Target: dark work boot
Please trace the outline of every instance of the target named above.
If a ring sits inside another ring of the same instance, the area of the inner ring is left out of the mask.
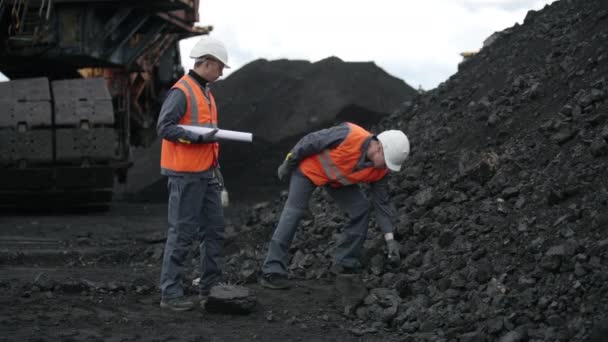
[[[178,298],[165,299],[161,299],[160,307],[164,309],[169,309],[175,311],[187,311],[192,309],[195,305],[193,301],[185,297],[176,297]]]
[[[260,283],[263,287],[271,289],[288,289],[290,286],[289,282],[286,276],[276,273],[268,273],[261,276]]]

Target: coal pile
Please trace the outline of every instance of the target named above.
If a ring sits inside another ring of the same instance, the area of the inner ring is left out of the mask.
[[[297,60],[281,60],[271,61],[260,59],[243,66],[228,77],[213,84],[212,89],[217,102],[219,114],[219,126],[224,129],[252,132],[254,136],[254,144],[225,141],[221,146],[220,161],[228,189],[236,200],[248,200],[259,198],[270,188],[275,189],[278,185],[274,176],[278,165],[295,142],[308,132],[344,121],[355,121],[366,127],[370,127],[389,115],[404,101],[411,99],[419,93],[403,81],[388,74],[372,62],[345,62],[334,56],[314,63]],[[149,148],[135,150],[133,154],[134,165],[131,170],[129,183],[118,192],[148,200],[166,200],[166,180],[160,176],[159,165],[160,145],[157,141]]]
[[[418,93],[403,81],[388,74],[371,62],[344,62],[335,56],[313,63],[306,61],[285,59],[272,61],[261,59],[249,63],[226,78],[213,85],[214,94],[218,100],[218,109],[221,114],[221,127],[228,129],[246,130],[253,133],[257,140],[275,143],[328,125],[337,121],[355,120],[367,126],[378,122],[384,116],[390,113],[403,101],[413,98]]]
[[[376,131],[392,128],[402,129],[409,135],[413,150],[403,172],[391,176],[392,196],[400,214],[395,235],[402,245],[402,264],[396,269],[385,264],[384,244],[377,230],[371,230],[365,246],[365,272],[360,276],[369,292],[361,295],[355,308],[343,308],[344,300],[335,300],[339,311],[350,316],[362,334],[384,328],[404,334],[407,341],[584,341],[601,333],[608,308],[608,177],[605,171],[608,166],[608,2],[601,0],[560,0],[540,11],[529,11],[523,23],[497,34],[494,41],[461,66],[459,72],[435,89],[400,105],[399,109],[374,127]],[[292,278],[327,278],[336,240],[346,220],[324,192],[319,190],[312,196],[310,217],[303,221],[290,250]],[[279,215],[284,197],[254,206],[236,240],[241,248],[226,263],[243,280],[251,280],[253,271],[263,260],[266,246]]]
[[[402,102],[413,98],[418,93],[403,81],[388,74],[372,62],[345,62],[336,57],[330,57],[314,63],[298,60],[280,60],[270,61],[262,59],[251,62],[229,76],[213,85],[220,115],[220,128],[251,132],[254,136],[254,144],[223,142],[220,158],[228,189],[250,189],[248,194],[241,191],[234,194],[240,198],[253,199],[277,188],[276,169],[293,144],[306,133],[344,121],[355,121],[368,128],[393,112]]]

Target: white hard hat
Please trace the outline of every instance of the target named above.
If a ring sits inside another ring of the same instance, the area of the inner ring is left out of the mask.
[[[215,39],[208,36],[203,36],[195,45],[192,49],[190,53],[190,57],[197,59],[207,55],[211,56],[223,63],[226,68],[230,68],[227,64],[228,60],[228,54],[226,49],[224,45],[221,41]]]
[[[407,137],[401,130],[387,130],[376,136],[382,145],[384,154],[385,162],[388,168],[393,171],[400,171],[402,163],[407,159],[410,151],[410,145]]]

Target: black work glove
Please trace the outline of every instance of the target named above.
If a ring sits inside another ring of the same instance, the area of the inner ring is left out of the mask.
[[[399,244],[396,240],[392,239],[387,241],[386,240],[387,246],[387,254],[388,261],[391,266],[399,266],[400,262],[400,248]]]
[[[198,136],[197,143],[213,143],[218,141],[217,137],[215,136],[218,131],[218,128],[214,128],[214,129],[206,133],[202,134]]]
[[[295,168],[297,167],[298,163],[292,158],[291,153],[288,153],[285,159],[282,164],[278,167],[277,173],[279,180],[283,182],[286,181]]]

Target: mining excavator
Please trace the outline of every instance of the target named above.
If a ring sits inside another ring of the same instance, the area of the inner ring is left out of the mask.
[[[183,73],[178,41],[191,36],[208,34],[213,27],[197,27],[199,0],[87,0],[0,0],[0,70],[10,81],[0,82],[0,207],[25,207],[37,205],[106,205],[111,201],[115,182],[125,183],[128,174],[131,146],[146,146],[155,140],[155,124],[164,94]]]

